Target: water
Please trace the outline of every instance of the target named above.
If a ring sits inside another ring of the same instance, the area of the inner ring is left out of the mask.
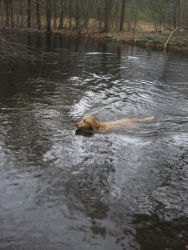
[[[122,46],[115,44],[64,38],[57,36],[50,37],[29,35],[22,38],[24,42],[37,49],[42,60],[31,65],[27,60],[15,64],[1,63],[0,74],[0,243],[0,249],[63,249],[70,250],[115,249],[153,249],[185,249],[188,244],[188,129],[188,57],[183,55],[167,54],[160,52]],[[93,115],[100,121],[116,120],[125,117],[142,117],[154,115],[156,120],[136,127],[104,134],[81,134],[76,131],[75,123],[84,115]]]

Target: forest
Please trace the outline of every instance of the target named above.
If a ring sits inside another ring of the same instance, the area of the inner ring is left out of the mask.
[[[156,31],[165,30],[171,30],[177,27],[184,26],[188,26],[188,0],[0,0],[0,29],[22,29],[45,30],[49,32],[59,29],[70,30],[75,30],[79,32],[88,32],[92,33],[99,32],[122,31],[131,31],[134,29],[143,29],[141,23],[149,24],[149,27]]]

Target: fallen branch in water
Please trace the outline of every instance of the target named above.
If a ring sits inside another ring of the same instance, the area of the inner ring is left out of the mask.
[[[16,61],[27,60],[32,62],[33,63],[35,62],[37,58],[32,50],[26,46],[25,45],[13,42],[10,41],[6,39],[0,34],[0,60],[1,62],[6,61],[11,61],[9,60],[16,62]]]
[[[179,26],[181,27],[176,27],[170,34],[167,40],[164,45],[164,49],[166,50],[169,43],[174,33],[178,31],[180,29],[188,29],[188,27],[186,26]]]

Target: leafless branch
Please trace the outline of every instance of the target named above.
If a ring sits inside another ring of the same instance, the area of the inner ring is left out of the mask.
[[[3,61],[10,61],[8,60],[15,61],[20,61],[24,59],[32,62],[33,64],[37,59],[37,58],[33,50],[30,48],[22,44],[18,43],[12,42],[6,39],[0,34],[0,60]]]
[[[174,33],[181,29],[188,29],[188,27],[186,26],[179,26],[181,27],[176,27],[170,34],[167,40],[164,45],[164,49],[166,50],[169,43]]]

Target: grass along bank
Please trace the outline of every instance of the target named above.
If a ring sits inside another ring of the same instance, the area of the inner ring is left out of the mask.
[[[135,33],[131,32],[127,32],[113,31],[107,33],[97,32],[81,31],[64,29],[62,30],[52,30],[52,33],[55,33],[69,36],[82,37],[92,38],[118,42],[124,44],[129,44],[138,46],[151,48],[156,49],[164,50],[164,48],[165,44],[169,37],[172,31],[167,30],[159,31],[136,31]],[[171,50],[184,51],[188,53],[188,31],[181,29],[177,32],[174,32],[174,33],[169,42],[167,48],[167,50]]]

